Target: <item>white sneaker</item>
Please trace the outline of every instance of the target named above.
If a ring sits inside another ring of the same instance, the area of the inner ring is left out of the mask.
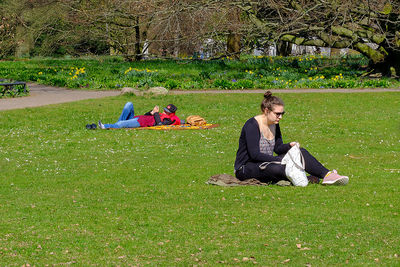
[[[99,128],[102,129],[107,129],[105,127],[99,119],[98,124]]]

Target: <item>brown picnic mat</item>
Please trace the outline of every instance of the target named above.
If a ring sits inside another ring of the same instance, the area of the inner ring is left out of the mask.
[[[219,127],[219,124],[207,124],[199,126],[195,126],[188,124],[183,124],[179,125],[165,125],[146,127],[133,128],[131,129],[144,130],[198,130],[209,129]]]
[[[208,184],[222,186],[229,187],[234,186],[253,185],[258,186],[262,186],[269,185],[268,183],[264,183],[254,178],[247,179],[242,181],[231,175],[227,174],[218,174],[210,177],[209,179],[206,183]],[[282,180],[275,184],[281,186],[289,186],[290,182],[283,180]]]

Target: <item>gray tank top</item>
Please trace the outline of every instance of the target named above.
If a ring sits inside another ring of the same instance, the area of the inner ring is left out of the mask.
[[[259,143],[260,150],[260,154],[261,153],[268,155],[273,156],[273,152],[275,144],[275,139],[270,140],[266,139],[262,133],[260,133],[261,135]]]

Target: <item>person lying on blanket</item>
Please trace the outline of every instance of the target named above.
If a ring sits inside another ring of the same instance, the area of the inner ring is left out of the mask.
[[[180,118],[175,115],[177,108],[175,105],[171,104],[168,105],[164,108],[162,113],[159,113],[159,107],[155,106],[152,110],[148,112],[143,115],[135,116],[134,112],[134,108],[133,103],[129,102],[125,104],[122,113],[117,122],[113,124],[103,124],[100,120],[98,123],[99,129],[118,128],[129,128],[148,127],[158,125],[177,125],[181,124]]]

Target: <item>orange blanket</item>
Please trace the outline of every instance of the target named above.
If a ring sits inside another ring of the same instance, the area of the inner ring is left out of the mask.
[[[133,128],[131,129],[146,130],[196,130],[209,129],[219,127],[219,124],[208,124],[200,126],[194,126],[187,124],[183,124],[181,125],[165,125],[157,126],[145,127]]]

